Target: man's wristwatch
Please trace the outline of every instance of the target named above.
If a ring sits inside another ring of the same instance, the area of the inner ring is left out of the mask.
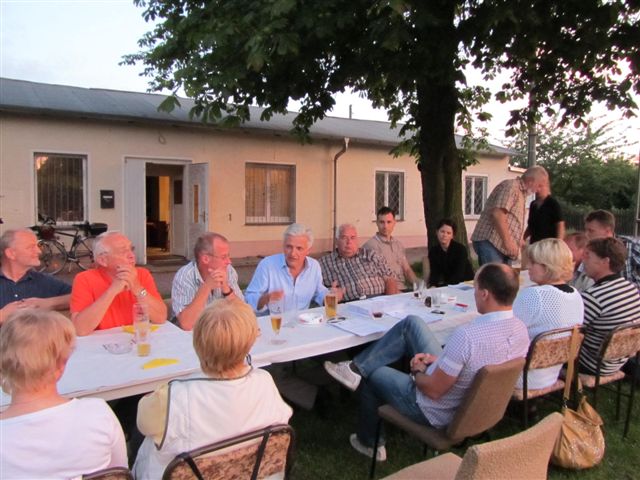
[[[147,290],[144,288],[142,288],[136,295],[137,298],[143,298],[147,296],[148,294]]]
[[[417,373],[421,373],[417,371],[411,371],[409,374],[410,379],[411,379],[414,384],[416,383],[416,377]]]

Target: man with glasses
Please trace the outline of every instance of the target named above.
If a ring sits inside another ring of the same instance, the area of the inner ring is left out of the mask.
[[[154,280],[149,271],[135,265],[135,256],[131,241],[124,235],[118,232],[105,232],[97,238],[94,248],[94,256],[96,268],[82,272],[75,277],[72,288],[70,305],[71,319],[79,336],[87,335],[98,329],[107,329],[133,323],[133,304],[138,303],[145,304],[151,323],[165,323],[167,316],[167,308],[158,291]]]
[[[231,263],[228,240],[222,235],[211,232],[206,232],[197,239],[194,248],[194,260],[177,271],[172,283],[172,309],[180,327],[186,330],[192,330],[197,319],[205,308],[215,299],[236,297],[244,301],[242,292],[238,285],[238,275]]]

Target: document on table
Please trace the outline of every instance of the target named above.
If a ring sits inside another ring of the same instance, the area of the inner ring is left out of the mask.
[[[409,315],[417,316],[427,323],[431,323],[442,320],[445,316],[442,314],[438,314],[432,313],[428,310],[422,307],[404,307],[406,308],[392,310],[386,312],[388,315],[398,319],[403,319]]]
[[[359,336],[366,336],[381,332],[386,332],[388,328],[371,320],[369,320],[362,318],[349,318],[338,322],[330,324],[335,327],[336,327]]]

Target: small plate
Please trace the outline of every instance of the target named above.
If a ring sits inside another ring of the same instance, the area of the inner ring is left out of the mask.
[[[103,347],[110,353],[118,355],[127,353],[131,351],[133,346],[132,342],[124,342],[120,343],[111,343],[103,344]]]
[[[300,314],[298,318],[301,324],[305,325],[314,326],[319,326],[324,324],[324,316],[320,313],[304,313]]]

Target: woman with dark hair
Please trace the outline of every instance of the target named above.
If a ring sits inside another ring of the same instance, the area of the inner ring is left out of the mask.
[[[468,255],[467,248],[460,243],[453,240],[457,228],[455,223],[449,219],[443,219],[438,223],[437,232],[438,244],[434,245],[429,248],[428,256],[430,265],[430,273],[428,281],[429,286],[441,286],[451,284],[456,284],[474,278],[474,273]]]

